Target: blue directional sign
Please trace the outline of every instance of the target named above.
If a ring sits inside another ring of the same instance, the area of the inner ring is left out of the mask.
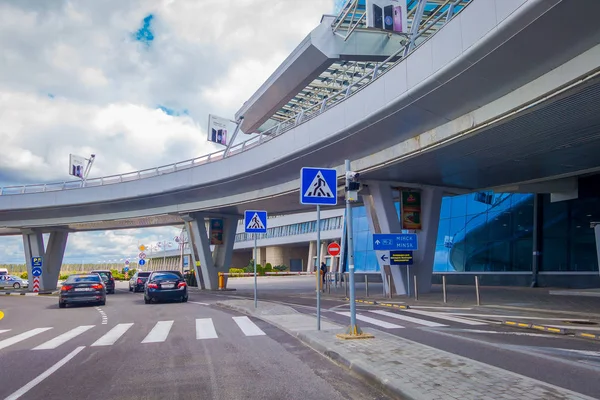
[[[138,265],[142,266],[145,265],[146,261],[144,259],[140,259],[138,262]]]
[[[258,210],[245,210],[245,220],[244,225],[246,233],[267,233],[267,212]]]
[[[383,251],[391,250],[408,250],[413,251],[418,250],[417,234],[373,234],[373,250],[385,250]]]
[[[40,267],[40,269],[43,265],[43,258],[41,257],[32,257],[31,259],[31,263],[32,267]]]
[[[300,204],[322,205],[337,205],[337,171],[334,169],[303,167],[301,171]]]
[[[38,267],[34,267],[33,269],[32,267],[32,275],[36,277],[38,277],[42,275],[42,268]]]

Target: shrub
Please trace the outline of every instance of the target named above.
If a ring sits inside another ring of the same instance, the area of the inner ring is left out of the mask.
[[[244,276],[242,275],[245,271],[245,270],[241,268],[230,268],[229,271],[229,277]]]
[[[265,264],[264,270],[265,272],[269,272],[273,271],[273,267],[272,267],[271,263],[266,263],[266,266]]]
[[[59,280],[66,280],[70,274],[68,273],[60,273],[59,276]]]
[[[284,265],[277,265],[273,267],[273,269],[279,272],[282,272],[287,270],[287,267]]]
[[[21,279],[28,279],[28,272],[24,272],[20,274]]]

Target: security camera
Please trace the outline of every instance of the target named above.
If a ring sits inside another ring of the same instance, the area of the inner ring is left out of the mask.
[[[350,180],[358,180],[360,176],[360,173],[352,171],[348,171],[347,173],[346,171],[346,178]]]

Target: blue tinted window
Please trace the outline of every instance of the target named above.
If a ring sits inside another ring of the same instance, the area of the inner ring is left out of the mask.
[[[463,195],[461,196],[455,196],[451,198],[451,217],[458,217],[465,216],[466,214],[466,202],[468,195]]]

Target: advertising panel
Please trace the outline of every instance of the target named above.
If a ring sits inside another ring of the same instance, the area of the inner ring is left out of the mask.
[[[414,191],[402,191],[401,213],[402,225],[402,229],[407,230],[421,230],[421,193]]]
[[[76,155],[70,154],[69,163],[69,175],[71,175],[82,179],[84,178],[86,161],[87,161],[85,157],[81,157]]]
[[[228,140],[230,140],[230,135],[235,131],[236,123],[228,119],[219,117],[213,115],[209,115],[208,130],[208,141],[226,146],[228,145]]]
[[[223,245],[223,219],[210,219],[209,231],[210,243],[212,245]]]
[[[408,31],[407,22],[407,0],[366,0],[366,9],[367,27],[381,29],[401,33],[405,33]]]

